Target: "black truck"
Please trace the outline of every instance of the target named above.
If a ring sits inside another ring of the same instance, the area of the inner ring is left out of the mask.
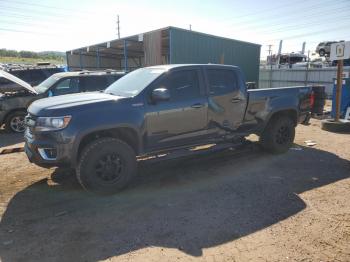
[[[262,147],[272,153],[285,153],[293,143],[296,125],[306,119],[310,110],[311,87],[295,87],[247,90],[243,73],[237,66],[210,65],[166,65],[143,68],[132,72],[115,82],[104,91],[99,93],[86,93],[47,98],[36,101],[29,107],[26,119],[25,150],[29,160],[42,167],[67,166],[75,169],[78,180],[85,189],[97,193],[114,193],[126,186],[137,172],[137,158],[172,153],[178,150],[190,149],[196,146],[208,144],[235,143],[251,133],[259,135]]]

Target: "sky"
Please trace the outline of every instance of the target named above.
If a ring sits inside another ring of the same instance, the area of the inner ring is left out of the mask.
[[[211,0],[178,0],[174,1],[162,0],[146,1],[134,0],[0,0],[0,48],[20,50],[43,51],[51,50],[60,51],[65,51],[117,38],[117,14],[120,18],[120,27],[121,37],[124,37],[168,26],[173,26],[188,29],[191,24],[192,30],[255,43],[262,45],[261,50],[261,57],[265,58],[268,53],[268,45],[272,45],[273,54],[277,52],[280,40],[283,40],[282,52],[296,52],[301,51],[303,42],[306,42],[306,51],[315,52],[316,45],[321,41],[344,40],[350,40],[350,0],[282,0],[278,1],[268,0]]]

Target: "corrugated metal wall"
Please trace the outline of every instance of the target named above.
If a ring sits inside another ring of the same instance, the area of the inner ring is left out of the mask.
[[[151,33],[145,33],[143,38],[144,46],[144,54],[145,66],[149,66],[158,65],[162,64],[162,31],[158,30],[160,31],[149,32]]]
[[[243,71],[246,76],[246,81],[258,83],[259,75],[260,45],[223,38],[186,30],[170,27],[170,62],[174,64],[181,63],[213,63],[220,64],[220,63],[239,66]]]
[[[292,86],[309,85],[325,85],[326,89],[326,93],[330,96],[332,95],[333,85],[334,85],[333,80],[336,76],[337,68],[333,67],[331,68],[312,68],[308,70],[305,68],[279,69],[260,69],[259,88],[282,87]],[[344,67],[344,72],[350,72],[350,67]]]
[[[98,70],[98,66],[97,57],[94,55],[83,55],[82,54],[81,59],[79,54],[73,54],[67,53],[67,57],[68,59],[67,63],[69,67],[72,71],[83,69],[90,70]],[[105,69],[120,68],[120,60],[110,57],[101,57],[100,60],[100,69]]]

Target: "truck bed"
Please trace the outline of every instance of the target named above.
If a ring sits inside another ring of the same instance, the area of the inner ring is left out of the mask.
[[[310,102],[312,87],[310,86],[295,86],[291,87],[270,88],[262,89],[257,89],[247,90],[248,95],[248,99],[244,123],[246,125],[256,125],[258,131],[264,129],[264,124],[273,114],[275,112],[283,110],[293,110],[297,112],[296,118],[297,122],[302,122],[310,111]]]

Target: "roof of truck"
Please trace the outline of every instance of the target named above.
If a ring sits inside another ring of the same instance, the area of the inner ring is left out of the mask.
[[[231,65],[215,64],[170,64],[166,65],[161,65],[151,66],[147,68],[154,68],[154,69],[158,68],[158,69],[160,68],[168,70],[173,68],[186,67],[192,67],[196,66],[201,67],[222,67],[235,68],[239,68],[236,66]]]

